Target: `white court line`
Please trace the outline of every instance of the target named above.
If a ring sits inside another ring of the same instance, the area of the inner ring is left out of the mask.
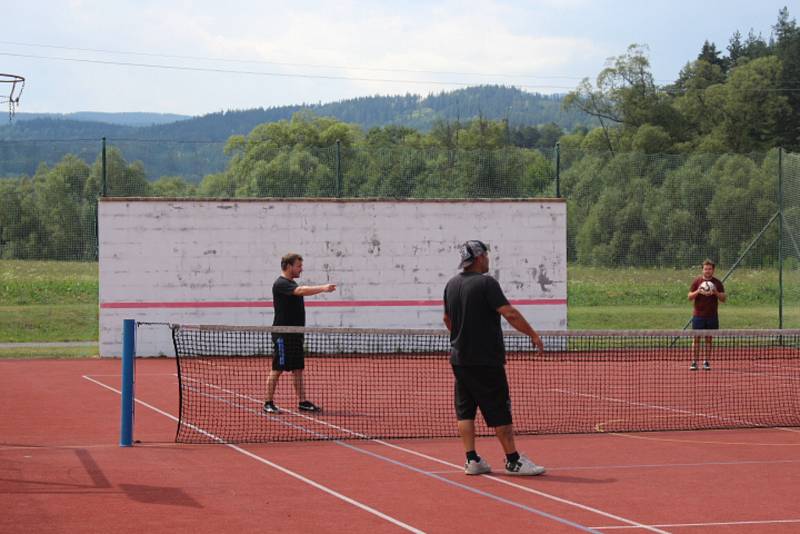
[[[664,531],[650,527],[641,523],[573,501],[540,491],[490,475],[481,475],[485,478],[492,480],[497,483],[505,485],[570,506],[574,507],[630,525],[634,527],[664,534]],[[283,413],[288,413],[309,420],[318,425],[322,425],[357,438],[362,439],[434,462],[458,469],[464,469],[462,466],[384,441],[370,438],[365,435],[302,413],[284,409]],[[250,401],[260,405],[260,400],[228,390],[212,384],[203,384],[207,386]],[[369,452],[336,440],[335,443],[363,452]],[[285,422],[284,424],[297,428],[293,423]],[[305,431],[314,434],[319,434],[307,429]],[[222,399],[217,399],[223,402],[228,402]]]
[[[794,375],[800,373],[800,367],[796,366],[780,365],[764,363],[760,362],[756,362],[755,366],[756,365],[760,367],[768,367],[780,371],[784,371],[792,373],[792,378],[794,378],[793,374]],[[782,374],[776,376],[787,376]]]
[[[153,373],[141,373],[137,372],[135,376],[171,376],[175,377],[177,376],[175,372]],[[122,376],[120,373],[110,374],[98,374],[94,373],[90,376],[95,377],[116,377],[118,378]]]
[[[683,439],[666,437],[655,437],[656,432],[642,433],[627,433],[607,432],[607,435],[627,439],[633,439],[647,441],[677,443],[684,444],[722,446],[720,445],[731,446],[766,447],[796,447],[800,446],[800,442],[783,443],[767,442],[758,442],[748,441],[736,442],[716,440],[711,441],[703,440],[696,438],[687,438]],[[785,431],[788,429],[780,428],[767,428],[771,430]],[[709,431],[701,430],[700,432],[711,432]],[[758,429],[763,431],[763,428]]]
[[[273,468],[304,483],[331,495],[347,503],[357,507],[406,530],[412,532],[419,534],[425,534],[424,531],[420,530],[397,519],[383,513],[369,506],[337,492],[334,490],[281,466],[252,453],[233,444],[225,443],[215,436],[202,430],[196,428],[195,430],[244,455]],[[139,399],[135,399],[135,402],[177,422],[179,420],[174,416]],[[122,395],[121,391],[106,385],[88,376],[83,375],[84,378],[92,382],[116,393]]]
[[[370,439],[366,436],[309,416],[301,413],[285,409],[281,410],[284,416],[263,414],[260,410],[256,410],[240,404],[234,403],[223,397],[216,397],[207,393],[195,391],[195,389],[187,386],[198,394],[239,409],[259,417],[265,417],[280,424],[300,431],[322,439],[326,439],[335,444],[395,465],[422,475],[434,478],[449,485],[489,498],[584,531],[593,532],[592,530],[579,524],[563,518],[506,498],[442,477],[437,473],[427,470],[420,469],[340,440],[334,440],[329,436],[294,423],[285,420],[285,414],[295,415],[321,425],[326,426],[362,439],[382,444],[379,440]],[[233,396],[260,403],[251,397],[233,392],[212,384],[204,384],[205,386],[222,391]],[[182,423],[193,430],[200,430],[194,425]]]
[[[766,465],[779,464],[800,463],[800,460],[756,460],[752,461],[709,462],[687,463],[653,464],[636,464],[614,465],[580,466],[565,466],[552,468],[548,468],[549,471],[599,470],[610,469],[631,469],[654,468],[691,467],[717,466],[740,465]]]
[[[776,378],[780,380],[785,380],[796,381],[800,380],[800,377],[791,376],[784,374],[780,374],[765,372],[759,372],[740,370],[726,369],[722,368],[724,369],[719,369],[719,373],[723,373],[741,375],[770,378]]]
[[[625,469],[643,469],[647,468],[656,469],[683,467],[729,466],[750,465],[774,465],[800,463],[800,460],[755,460],[751,461],[710,462],[684,463],[648,464],[618,464],[586,466],[567,466],[547,467],[547,472],[564,471],[583,471],[602,470]],[[461,472],[461,468],[456,470],[437,471],[437,473],[446,473]]]
[[[667,533],[650,525],[646,525],[608,512],[537,490],[524,485],[511,482],[493,475],[480,475],[497,483],[509,486],[542,497],[567,505],[571,506],[624,523],[629,526],[624,528],[633,528],[642,529],[663,534]],[[386,442],[382,440],[369,440],[376,443],[439,463],[451,467],[461,469],[461,466],[421,453],[417,451]]]
[[[773,520],[751,521],[721,522],[693,523],[659,524],[653,526],[665,528],[679,528],[683,527],[690,528],[698,527],[721,526],[759,525],[766,524],[777,524],[800,523],[800,519],[788,519],[784,520]],[[628,529],[637,528],[630,526],[597,526],[595,527],[591,527],[597,530],[609,530]]]
[[[242,404],[238,404],[223,397],[213,395],[202,391],[188,385],[184,388],[192,391],[196,394],[210,399],[242,410],[258,417],[263,417],[275,422],[303,433],[309,434],[317,438],[330,440],[331,437],[321,433],[312,430],[299,424],[291,423],[285,420],[280,414],[270,415],[263,413],[260,409],[256,410]],[[260,401],[255,401],[252,397],[232,392],[221,387],[209,384],[200,384],[243,399],[249,402],[256,402],[260,405]],[[180,424],[204,435],[208,435],[197,426],[179,421]],[[282,409],[282,413],[294,413],[286,409]],[[302,414],[296,413],[294,415],[311,419]],[[190,380],[197,382],[197,380],[186,378]]]
[[[653,409],[687,415],[719,420],[725,422],[729,422],[747,425],[756,428],[784,428],[782,427],[769,427],[748,421],[719,415],[710,414],[672,407],[646,403],[632,401],[599,395],[584,393],[563,389],[554,388],[547,390],[567,395],[591,398],[611,403],[626,404],[632,406],[644,408]]]

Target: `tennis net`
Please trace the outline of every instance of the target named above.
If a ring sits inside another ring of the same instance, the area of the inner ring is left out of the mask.
[[[180,418],[175,441],[188,443],[221,442],[235,443],[307,440],[445,437],[457,436],[453,397],[454,380],[449,362],[449,334],[443,330],[396,330],[172,325],[172,333],[176,351],[180,394]],[[697,370],[692,370],[694,331],[593,331],[541,332],[546,352],[538,354],[527,337],[506,332],[507,371],[516,434],[586,433],[800,426],[800,330],[703,331],[714,340],[707,371],[703,369],[704,351],[700,349]],[[281,413],[262,413],[274,350],[273,337],[301,334],[305,357],[304,382],[308,398],[323,409],[315,414],[299,410],[291,373],[284,373],[278,382],[274,401]],[[475,421],[479,436],[493,434],[479,415]]]

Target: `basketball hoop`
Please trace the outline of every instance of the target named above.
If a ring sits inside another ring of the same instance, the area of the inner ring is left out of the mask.
[[[25,83],[25,78],[18,75],[0,73],[0,104],[8,103],[9,111],[9,121],[11,121],[16,111]]]

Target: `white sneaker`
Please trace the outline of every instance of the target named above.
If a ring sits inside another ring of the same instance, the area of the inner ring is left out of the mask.
[[[509,475],[522,476],[534,476],[544,474],[547,470],[542,466],[537,465],[525,456],[520,454],[520,459],[513,463],[506,462],[505,472]]]
[[[478,475],[487,473],[491,472],[491,468],[488,463],[484,458],[481,458],[479,462],[472,460],[467,461],[465,465],[465,474],[470,475]]]

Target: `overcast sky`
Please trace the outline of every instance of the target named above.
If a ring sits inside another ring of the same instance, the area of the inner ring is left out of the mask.
[[[548,93],[569,91],[584,77],[594,78],[609,57],[622,54],[631,43],[648,44],[653,74],[661,84],[672,82],[688,60],[695,59],[705,39],[714,42],[723,52],[736,29],[746,36],[751,29],[768,39],[779,10],[789,0],[678,0],[653,2],[648,0],[406,1],[367,2],[239,0],[93,0],[49,1],[27,0],[4,11],[0,45],[0,71],[27,77],[20,112],[143,111],[197,115],[223,110],[333,101],[360,96],[448,91],[469,85],[488,84],[514,85],[526,91]]]

